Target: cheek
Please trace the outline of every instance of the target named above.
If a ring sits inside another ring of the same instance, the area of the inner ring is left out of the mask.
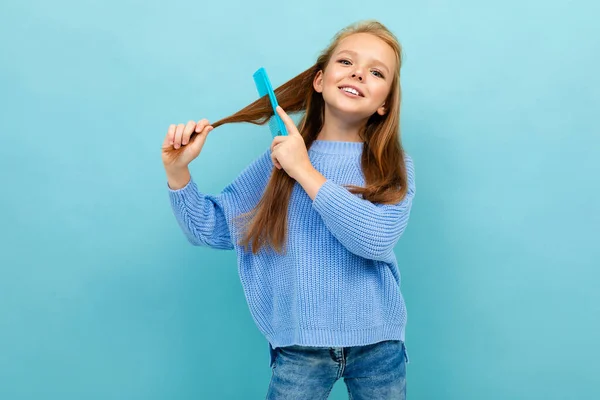
[[[379,102],[381,102],[385,101],[389,93],[390,87],[385,83],[379,83],[371,92],[371,93],[375,99]]]
[[[324,77],[324,86],[326,89],[330,89],[337,84],[336,83],[335,79],[330,75],[328,75]]]
[[[340,80],[343,79],[343,74],[339,71],[336,70],[332,68],[333,69],[329,70],[327,74],[324,74],[324,85],[327,86],[335,86],[337,89],[337,85]]]
[[[335,77],[330,74],[331,75],[324,76],[323,83],[323,95],[325,96],[326,100],[332,99],[338,89],[338,82],[339,82]]]

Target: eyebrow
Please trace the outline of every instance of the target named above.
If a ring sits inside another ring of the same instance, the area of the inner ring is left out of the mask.
[[[386,70],[389,74],[389,70],[386,65],[382,62],[376,59],[374,59],[375,64],[377,64],[384,68]],[[357,54],[355,51],[349,50],[342,50],[337,53],[338,55],[342,53],[348,53],[354,56],[357,56]]]

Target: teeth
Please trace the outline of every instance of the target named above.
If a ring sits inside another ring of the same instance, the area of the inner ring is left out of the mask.
[[[341,89],[347,92],[357,95],[359,95],[359,92],[356,90],[352,88],[342,87]]]

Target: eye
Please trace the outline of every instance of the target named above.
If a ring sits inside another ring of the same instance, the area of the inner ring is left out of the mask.
[[[381,78],[384,78],[383,74],[379,71],[376,70],[372,71],[374,75],[375,75]]]
[[[343,64],[346,65],[351,65],[351,62],[349,60],[345,59],[341,59],[339,60],[338,61],[338,62]]]

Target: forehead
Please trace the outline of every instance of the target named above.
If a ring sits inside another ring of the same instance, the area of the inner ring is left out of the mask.
[[[396,59],[396,54],[391,46],[381,39],[371,34],[365,33],[360,33],[356,34],[353,34],[341,40],[336,47],[334,51],[336,55],[342,52],[350,52],[361,58],[374,61],[378,61],[388,66],[391,70],[395,69]]]

